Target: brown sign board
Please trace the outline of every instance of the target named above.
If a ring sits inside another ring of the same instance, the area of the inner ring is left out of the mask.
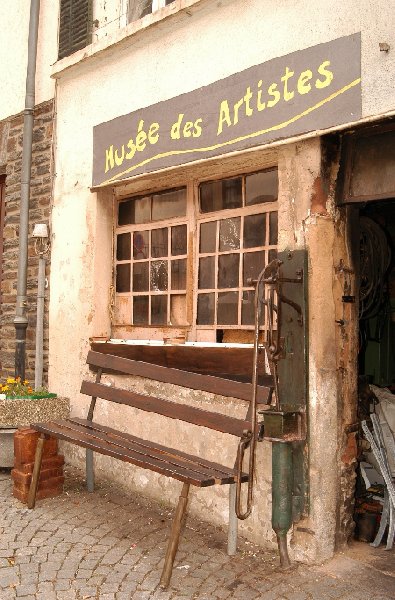
[[[93,127],[93,186],[108,185],[138,175],[267,144],[279,140],[356,121],[361,118],[361,35],[357,33],[271,60],[177,97],[135,111]]]

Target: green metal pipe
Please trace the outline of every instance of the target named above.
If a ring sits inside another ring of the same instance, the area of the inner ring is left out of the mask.
[[[277,442],[272,442],[272,527],[277,536],[281,567],[285,568],[289,568],[291,564],[288,554],[287,545],[287,534],[292,524],[292,491],[293,487],[292,466],[292,447],[291,443]]]

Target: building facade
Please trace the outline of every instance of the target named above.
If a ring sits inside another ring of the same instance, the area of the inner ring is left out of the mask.
[[[59,59],[52,62],[49,90],[55,82],[55,122],[49,322],[49,383],[52,391],[71,397],[74,415],[85,416],[88,401],[78,393],[89,348],[107,344],[143,355],[146,347],[178,342],[180,358],[184,348],[195,347],[198,363],[208,346],[226,354],[227,348],[250,347],[254,338],[253,281],[274,257],[302,251],[307,257],[305,399],[308,429],[304,450],[304,505],[289,537],[293,558],[310,562],[329,558],[352,534],[356,456],[357,375],[365,372],[358,358],[360,325],[358,318],[360,221],[367,216],[359,204],[377,201],[376,208],[393,229],[394,212],[391,145],[395,108],[393,48],[394,3],[333,2],[330,11],[318,0],[301,3],[263,3],[258,0],[154,0],[150,2],[63,0],[59,6]],[[141,421],[136,410],[102,406],[100,417],[122,428],[133,422],[133,433],[215,459],[233,462],[235,440],[222,441],[212,432],[167,422],[155,415]],[[271,513],[271,443],[264,440],[257,449],[255,501],[252,516],[241,525],[242,534],[263,545],[272,544]],[[97,456],[96,466],[121,484],[171,503],[179,495],[167,478]],[[135,378],[128,383],[139,391],[238,416],[241,409],[233,399]],[[223,489],[193,493],[190,510],[207,520],[224,526],[228,504]],[[69,460],[80,463],[84,457],[75,447],[67,449]]]

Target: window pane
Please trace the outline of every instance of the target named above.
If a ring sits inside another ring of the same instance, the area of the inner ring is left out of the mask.
[[[242,207],[242,178],[236,178],[204,183],[200,184],[200,208],[203,213],[226,209],[237,208]]]
[[[179,260],[175,260],[171,261],[171,290],[186,290],[186,259],[181,259]]]
[[[265,213],[260,215],[256,215],[246,216],[244,220],[244,248],[250,248],[263,246],[265,244],[266,230],[266,217]]]
[[[167,296],[151,296],[151,324],[155,324],[162,325],[167,323]]]
[[[180,190],[173,190],[171,191],[153,195],[152,200],[152,220],[154,221],[171,218],[178,216],[185,216],[186,212],[186,189],[184,188]]]
[[[270,262],[276,258],[277,258],[277,250],[271,249],[273,250],[269,250],[268,257],[268,261]]]
[[[255,320],[254,315],[254,291],[244,291],[242,294],[241,320],[241,325],[254,325]]]
[[[118,264],[116,267],[116,292],[122,293],[125,292],[130,292],[130,283],[131,267],[130,262],[126,264]]]
[[[136,260],[141,260],[149,258],[149,231],[136,231],[133,235],[133,258]]]
[[[148,291],[149,289],[149,262],[142,262],[140,263],[135,263],[133,266],[133,291],[137,292]]]
[[[155,261],[151,262],[150,287],[151,291],[166,291],[168,288],[168,269],[167,260],[165,261]]]
[[[229,254],[225,255],[218,256],[218,288],[226,288],[237,287],[239,284],[239,254]]]
[[[130,233],[125,233],[123,234],[117,235],[117,260],[131,260],[131,237]]]
[[[142,198],[135,198],[125,201],[119,203],[118,212],[118,224],[123,225],[143,223],[150,221],[150,211],[151,197],[144,197]]]
[[[129,22],[137,20],[143,17],[152,12],[152,0],[129,0]]]
[[[276,201],[278,196],[278,172],[276,168],[274,170],[257,173],[246,177],[246,206],[262,203]]]
[[[199,268],[198,285],[199,289],[211,289],[215,288],[215,257],[211,256],[209,257],[204,257],[199,259]]]
[[[199,325],[214,324],[214,303],[215,297],[214,293],[204,293],[198,295],[197,318],[197,324]]]
[[[220,226],[219,249],[220,251],[233,250],[240,248],[240,217],[235,218],[220,220]]]
[[[162,228],[160,229],[156,229],[151,232],[151,256],[154,258],[163,257],[168,255],[168,228]]]
[[[171,295],[171,306],[170,321],[172,325],[183,325],[187,324],[186,319],[186,295]]]
[[[139,297],[134,297],[133,302],[133,323],[136,325],[144,325],[148,324],[148,318],[149,300],[148,296],[137,296]]]
[[[199,252],[204,253],[215,252],[216,248],[216,231],[217,221],[212,221],[214,222],[202,223],[200,227],[200,243]]]
[[[270,212],[269,215],[269,245],[275,245],[277,244],[278,236],[278,216],[277,212]]]
[[[217,319],[217,325],[232,325],[237,324],[238,320],[238,292],[228,292],[224,293],[219,293],[218,296]]]
[[[171,234],[171,254],[174,256],[178,255],[187,254],[187,226],[185,225],[178,226],[172,227]]]
[[[252,284],[247,282],[249,278],[253,279],[257,279],[259,274],[265,266],[265,251],[246,253],[243,256],[243,286],[249,286]]]

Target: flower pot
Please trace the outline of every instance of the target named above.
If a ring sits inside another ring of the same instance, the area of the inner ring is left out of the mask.
[[[70,410],[70,403],[68,398],[57,397],[51,393],[45,397],[35,398],[13,398],[0,400],[0,467],[13,467],[13,435],[17,428],[35,423],[68,418]]]

